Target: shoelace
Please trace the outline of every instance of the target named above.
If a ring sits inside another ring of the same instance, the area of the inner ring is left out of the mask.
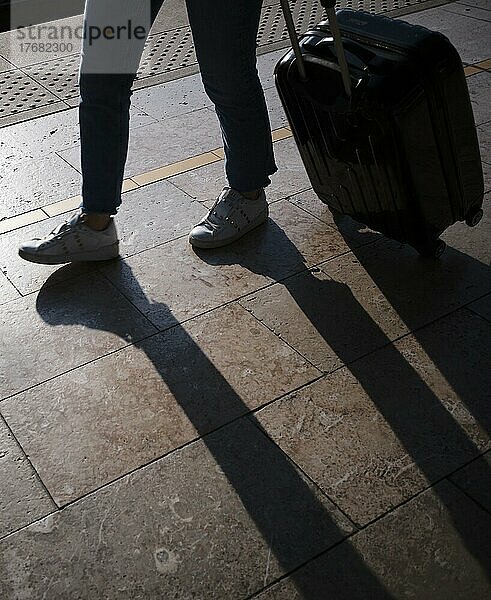
[[[69,228],[78,223],[79,213],[75,213],[68,219],[54,228],[53,230],[42,238],[41,239],[45,241],[49,241],[55,238],[60,239],[61,236],[69,230]]]
[[[239,200],[236,195],[231,193],[223,194],[228,189],[224,187],[224,190],[215,201],[211,208],[209,212],[209,216],[205,217],[205,222],[214,230],[220,227],[222,221],[229,216],[231,211],[232,213],[237,207],[232,203]],[[226,208],[230,209],[229,210],[229,214],[224,216],[225,215],[220,215],[215,212],[215,208],[220,204],[226,205],[228,204],[232,206]],[[214,216],[220,223],[214,223],[209,217]]]

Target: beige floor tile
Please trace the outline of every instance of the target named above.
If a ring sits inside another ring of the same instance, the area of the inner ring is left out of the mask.
[[[64,101],[58,101],[53,98],[49,98],[47,104],[40,103],[38,106],[36,103],[36,108],[31,108],[17,113],[7,114],[0,118],[0,127],[4,132],[6,127],[14,126],[20,123],[25,123],[32,120],[67,110],[70,106]]]
[[[35,473],[31,465],[2,420],[0,420],[0,486],[2,490],[0,497],[0,538],[45,516],[56,508]]]
[[[0,304],[4,303],[19,297],[20,295],[15,288],[1,272],[0,275]]]
[[[491,70],[491,59],[489,58],[485,60],[480,62],[479,65],[480,68],[488,70]]]
[[[187,26],[189,24],[186,7],[185,3],[179,0],[164,2],[156,18],[151,30],[151,35],[159,32],[168,31],[175,28]]]
[[[138,188],[139,186],[136,182],[131,179],[128,178],[123,180],[122,189],[122,193],[127,193],[125,192],[131,191]]]
[[[186,238],[182,238],[129,258],[122,262],[112,263],[102,268],[102,272],[159,328],[164,329],[175,324],[176,320],[180,322],[198,315],[255,290],[268,284],[269,280],[264,276],[253,272],[237,264],[224,265],[211,263],[209,259],[204,261],[193,251]]]
[[[116,221],[120,243],[120,254],[124,257],[153,247],[188,233],[193,226],[203,217],[203,208],[201,204],[193,200],[187,195],[167,181],[162,181],[132,191],[124,195],[122,205],[119,209]]]
[[[319,263],[324,255],[327,259],[346,252],[349,248],[339,233],[325,226],[323,222],[297,208],[287,201],[283,200],[272,205],[270,209],[270,217],[274,224],[272,233],[278,236],[281,247],[277,246],[277,251],[285,256],[291,254],[300,263],[304,263],[308,266]],[[281,273],[273,267],[269,269],[273,278]],[[269,256],[265,256],[266,264],[269,264]]]
[[[255,414],[272,439],[356,522],[365,524],[480,454],[489,447],[487,399],[491,376],[486,366],[491,359],[491,325],[468,311],[460,311],[396,343],[380,350],[275,403]]]
[[[275,87],[267,88],[264,93],[268,109],[269,117],[272,131],[273,130],[284,127],[288,125],[287,117],[286,116],[277,91]]]
[[[434,600],[484,598],[489,594],[489,584],[486,572],[491,551],[489,538],[482,534],[491,524],[491,517],[446,481],[433,488],[304,567],[295,574],[258,596],[258,600],[290,600],[335,598],[341,600],[391,599],[412,597],[427,600]]]
[[[66,110],[61,112],[7,127],[2,129],[0,148],[0,163],[2,170],[27,158],[36,159],[44,157],[49,153],[68,148],[78,142],[79,138],[78,115],[78,110]]]
[[[80,187],[80,174],[64,161],[57,154],[51,153],[44,158],[32,160],[28,158],[8,169],[8,175],[0,180],[0,214],[2,218],[14,216],[33,210],[62,199],[76,195]]]
[[[328,372],[348,362],[355,360],[408,332],[402,320],[370,278],[352,269],[356,261],[352,256],[336,262],[340,264],[339,271],[329,276],[321,270],[317,270],[286,279],[281,283],[260,291],[242,300],[241,304],[257,318],[319,368]]]
[[[484,180],[484,188],[486,193],[487,193],[491,192],[491,164],[483,162],[482,164]]]
[[[2,413],[27,452],[57,503],[64,504],[122,475],[299,386],[316,378],[320,373],[262,326],[240,306],[232,304],[141,343],[84,366],[2,403]],[[111,330],[112,315],[98,317],[100,330]]]
[[[477,127],[477,132],[479,140],[482,161],[490,163],[491,161],[491,122],[489,122]]]
[[[458,4],[464,6],[468,6],[480,8],[488,10],[491,10],[489,7],[489,0],[463,0],[460,2],[458,2]]]
[[[185,173],[175,175],[169,178],[169,181],[195,199],[201,202],[210,200],[214,201],[226,183],[224,168],[224,162],[221,160]]]
[[[0,56],[0,73],[7,71],[14,70],[15,66],[4,58]]]
[[[220,146],[221,142],[221,135],[216,117],[212,111],[206,108],[182,115],[171,117],[155,123],[132,129],[130,133],[128,156],[125,168],[125,177],[131,177],[174,162],[186,159]],[[76,169],[80,171],[80,148],[77,146],[59,153],[64,159]]]
[[[293,204],[309,212],[326,223],[333,225],[334,223],[333,217],[327,205],[322,202],[312,188],[310,186],[309,188],[296,194],[291,196],[289,199]]]
[[[340,235],[323,223],[287,202],[282,201],[271,205],[271,220],[241,241],[228,248],[206,251],[195,252],[184,238],[148,251],[131,258],[125,263],[113,263],[104,268],[103,272],[160,328],[165,328],[176,319],[182,321],[254,291],[276,279],[304,269],[306,263],[311,264],[348,250]],[[174,315],[169,322],[168,306]]]
[[[376,289],[377,298],[384,298],[411,331],[448,313],[491,291],[491,274],[488,266],[466,254],[450,247],[438,261],[421,259],[411,247],[385,239],[378,243],[354,249],[355,259],[352,254],[329,261],[319,267],[338,282],[349,286],[359,301],[365,285],[367,289]]]
[[[132,104],[141,109],[147,114],[159,120],[180,115],[211,106],[212,103],[206,95],[202,84],[200,74],[185,77],[160,85],[150,87],[135,91],[132,98]]]
[[[174,163],[140,174],[133,176],[133,180],[139,185],[146,185],[164,179],[170,178],[177,175],[185,176],[192,170],[214,163],[221,161],[214,153],[208,152]]]
[[[280,141],[274,144],[274,149],[278,171],[271,176],[271,185],[266,188],[267,200],[271,202],[279,200],[310,187],[310,183],[293,140],[289,139]],[[214,200],[224,185],[227,185],[223,161],[194,171],[173,177],[169,180],[190,195],[200,201]]]
[[[267,89],[274,86],[274,71],[276,63],[286,54],[287,50],[286,48],[270,52],[268,52],[259,56],[257,62],[258,73],[264,89]],[[266,7],[266,1],[262,3]]]
[[[278,171],[272,177],[272,185],[266,190],[270,200],[282,199],[293,195],[310,187],[310,182],[293,138],[289,138],[274,143],[274,150]]]
[[[450,2],[443,5],[444,10],[453,13],[458,14],[478,20],[491,22],[491,17],[489,13],[489,5],[485,8],[474,7],[468,6],[462,3],[456,2]],[[487,48],[491,51],[491,47],[487,44]]]
[[[272,138],[273,142],[277,142],[283,140],[283,139],[292,138],[292,133],[291,131],[287,126],[272,130],[271,135],[272,133]]]
[[[242,420],[115,483],[0,543],[0,569],[4,574],[0,586],[4,597],[13,598],[26,590],[36,599],[49,588],[50,597],[89,600],[106,597],[111,599],[146,598],[204,599],[245,598],[276,578],[345,537],[351,528],[338,512],[259,431]]]
[[[484,508],[491,513],[491,453],[487,452],[485,455],[475,460],[460,470],[455,473],[450,477],[451,481],[463,490],[475,500]]]
[[[120,252],[123,257],[152,247],[184,234],[204,215],[203,206],[193,201],[185,194],[167,182],[160,182],[123,194],[123,203],[119,210],[116,221],[120,243]],[[60,281],[84,272],[94,272],[98,266],[87,263],[80,263],[64,269],[57,266],[38,265],[24,261],[18,256],[17,249],[19,243],[24,240],[45,235],[68,216],[62,215],[0,236],[0,266],[23,294],[37,290],[47,282]]]
[[[470,228],[464,223],[458,223],[449,228],[441,237],[448,245],[464,255],[468,256],[471,261],[478,262],[487,266],[491,265],[491,192],[485,193],[483,206],[484,214],[483,218],[479,224],[474,228]]]
[[[5,218],[0,221],[0,235],[40,221],[46,220],[47,214],[41,209],[36,209],[36,210],[25,212],[16,216]]]
[[[471,77],[467,80],[474,116],[475,122],[478,126],[491,121],[491,109],[489,105],[489,93],[491,85],[491,72],[484,71]],[[488,27],[491,31],[491,22]]]
[[[411,23],[423,26],[442,33],[448,37],[459,53],[463,62],[470,64],[486,59],[491,55],[490,33],[491,27],[490,22],[482,21],[446,11],[446,6],[442,6],[409,15],[405,15],[400,18]],[[473,76],[469,81],[475,78]]]
[[[31,295],[3,305],[0,317],[0,398],[13,394],[96,358],[152,333],[154,329],[108,282],[94,276],[75,278],[65,283],[43,288],[38,295]]]
[[[476,74],[481,72],[483,70],[471,65],[469,65],[464,68],[464,73],[466,77],[469,77]]]
[[[350,244],[358,246],[373,242],[381,238],[381,234],[375,232],[364,225],[355,221],[348,217],[344,216],[337,216],[335,220],[327,205],[321,201],[312,188],[311,188],[289,197],[290,202],[330,225],[334,226],[344,237],[350,240]]]
[[[44,212],[51,217],[60,215],[66,212],[73,211],[77,210],[80,206],[82,202],[82,195],[78,195],[57,202],[43,207]]]
[[[56,59],[69,55],[75,55],[80,52],[81,42],[81,37],[79,33],[79,29],[82,23],[82,16],[80,15],[66,18],[62,20],[45,22],[47,18],[43,18],[43,11],[35,11],[33,17],[43,20],[32,21],[35,23],[43,22],[44,26],[41,29],[33,28],[31,35],[32,42],[40,44],[47,44],[53,41],[53,28],[56,28],[57,35],[61,37],[62,33],[59,27],[62,25],[69,28],[70,33],[68,38],[66,32],[64,41],[69,42],[72,47],[66,47],[65,51],[54,51],[56,47],[52,44],[51,51],[40,51],[40,46],[33,46],[27,50],[25,45],[26,39],[15,31],[16,30],[0,33],[0,53],[13,63],[21,67],[42,62]],[[27,10],[23,10],[24,16],[27,16]],[[59,48],[65,48],[61,44]]]

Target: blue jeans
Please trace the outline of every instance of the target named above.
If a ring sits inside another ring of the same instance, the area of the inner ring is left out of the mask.
[[[225,169],[229,186],[241,192],[266,187],[270,182],[269,176],[277,170],[274,159],[269,120],[264,95],[256,69],[256,43],[262,0],[186,0],[189,18],[205,91],[213,103],[220,123],[225,153]],[[114,52],[121,52],[127,69],[125,73],[95,73],[91,67],[99,58],[85,38],[83,45],[79,75],[80,95],[79,116],[80,122],[83,207],[85,211],[115,214],[121,202],[122,183],[128,147],[131,88],[143,50],[144,41],[130,52],[118,42],[112,46]],[[84,24],[87,31],[99,3],[105,0],[86,0]],[[151,0],[151,22],[155,18],[165,0]]]

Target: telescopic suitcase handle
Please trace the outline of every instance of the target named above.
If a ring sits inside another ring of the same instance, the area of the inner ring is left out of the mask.
[[[328,17],[330,29],[332,33],[340,70],[346,94],[350,98],[352,90],[350,74],[343,46],[335,9],[336,0],[319,0],[326,11]],[[288,0],[280,0],[292,47],[298,63],[298,67],[301,79],[305,82],[308,78],[305,67],[305,62],[301,50]]]

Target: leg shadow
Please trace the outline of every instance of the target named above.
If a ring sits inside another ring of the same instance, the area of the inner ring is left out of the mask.
[[[258,272],[283,285],[317,331],[354,376],[394,432],[410,458],[429,483],[433,483],[482,453],[434,392],[407,361],[354,297],[348,286],[333,280],[321,281],[307,270],[303,279],[285,277],[274,261],[269,263],[252,250],[253,245],[260,244],[262,235],[272,235],[276,241],[277,254],[294,258],[293,263],[300,264],[303,258],[285,234],[274,222],[269,221],[268,232],[257,232],[255,240],[246,240],[229,250],[198,252],[202,259],[213,264],[229,264],[235,262],[254,272]],[[387,249],[379,260],[380,271],[369,271],[388,299],[398,309],[396,298],[415,299],[416,289],[408,280],[404,288],[391,293],[393,281],[406,277],[405,269],[415,271],[417,279],[425,278],[428,289],[432,289],[428,279],[432,273],[425,273],[424,262],[414,255],[405,264],[388,256]],[[490,563],[482,541],[467,530],[454,505],[444,494],[439,498],[452,515],[455,527],[468,550],[489,571]],[[385,346],[384,350],[374,354],[371,360],[353,360],[353,348],[367,342],[373,348]],[[422,308],[427,298],[418,293],[417,302]],[[352,249],[356,256],[361,255],[368,247]],[[454,382],[461,377],[466,365],[461,365],[460,375],[453,374]],[[393,279],[382,279],[381,274],[392,273]],[[422,264],[416,269],[415,262]],[[348,321],[351,327],[344,326]],[[347,237],[348,244],[353,242]]]
[[[160,309],[167,312],[171,325],[170,329],[135,345],[142,349],[185,413],[223,473],[233,487],[245,508],[285,572],[291,571],[309,557],[309,549],[326,549],[346,536],[288,458],[260,433],[256,419],[250,415],[250,421],[257,427],[236,427],[224,444],[223,436],[208,433],[215,428],[251,411],[186,331],[175,319],[166,305],[161,303]],[[309,600],[330,597],[349,600],[390,599],[390,595],[375,575],[348,541],[343,563],[338,564],[329,580],[329,590],[314,577],[307,581],[294,572],[291,577],[302,596]],[[83,325],[94,328],[94,321],[75,306],[53,311],[57,301],[57,287],[48,280],[39,293],[37,300],[37,312],[51,326]],[[116,263],[133,289],[139,289],[139,285],[125,261]],[[159,343],[162,336],[172,336],[174,354],[171,361],[162,348],[170,346]],[[125,338],[125,331],[111,329],[109,317],[108,328],[98,327]],[[258,435],[264,442],[258,453]],[[155,304],[148,302],[148,308],[155,308]]]
[[[480,353],[488,356],[487,363],[491,361],[489,338],[491,325],[480,318],[466,313],[459,315],[463,322],[467,321],[470,330],[461,344],[467,355],[463,356],[451,346],[442,346],[436,337],[420,327],[434,320],[433,314],[442,315],[441,305],[445,301],[448,305],[448,313],[460,307],[462,294],[468,294],[468,302],[491,291],[491,271],[489,266],[451,247],[445,253],[440,259],[435,261],[420,259],[409,246],[401,247],[396,243],[388,241],[380,245],[380,252],[375,252],[351,245],[349,238],[344,238],[362,266],[413,334],[419,343],[476,420],[491,436],[491,413],[488,394],[484,391],[491,389],[491,371],[485,368],[478,377],[471,377],[468,372],[467,365],[476,362]],[[463,280],[469,282],[465,291],[462,285]],[[336,221],[340,226],[343,219],[338,217]],[[453,297],[455,301],[448,303],[448,299]],[[481,357],[482,364],[487,362]]]

